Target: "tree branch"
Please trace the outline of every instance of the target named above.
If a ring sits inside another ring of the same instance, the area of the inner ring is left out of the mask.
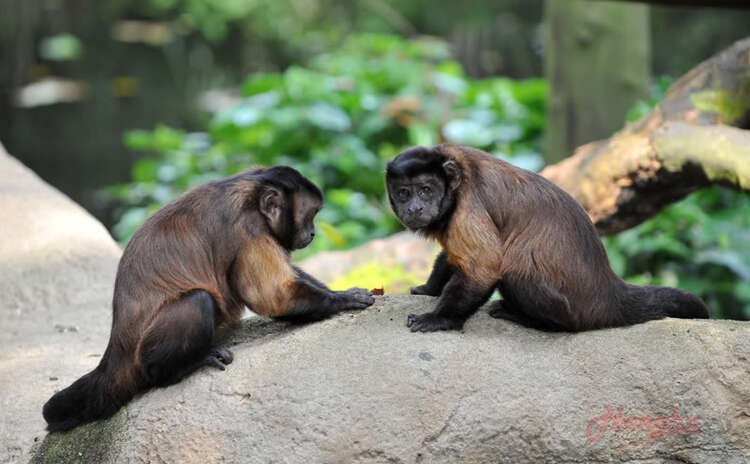
[[[718,185],[750,192],[750,131],[744,130],[750,128],[750,39],[744,39],[699,65],[673,84],[660,104],[650,113],[637,122],[628,125],[609,139],[588,144],[578,148],[573,156],[543,170],[542,174],[569,192],[586,208],[600,233],[608,235],[633,227],[655,215],[664,207],[696,190],[712,185]]]

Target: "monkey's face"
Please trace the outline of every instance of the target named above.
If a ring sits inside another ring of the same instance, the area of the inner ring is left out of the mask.
[[[318,198],[302,193],[295,194],[294,209],[294,236],[292,240],[292,249],[300,249],[304,248],[310,244],[314,238],[315,232],[314,218],[322,207],[322,203]]]
[[[287,194],[274,187],[266,187],[260,198],[259,209],[265,217],[271,232],[278,242],[286,249],[291,250],[304,248],[312,241],[315,235],[314,217],[322,207],[322,199],[318,196],[302,190],[293,194]]]
[[[443,213],[442,206],[446,191],[445,181],[442,177],[432,173],[425,173],[410,177],[392,177],[387,180],[387,187],[390,201],[396,214],[403,224],[410,229],[417,230],[427,226],[440,218]]]

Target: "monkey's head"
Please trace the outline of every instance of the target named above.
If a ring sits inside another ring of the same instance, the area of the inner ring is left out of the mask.
[[[461,172],[457,163],[443,154],[439,148],[414,147],[403,152],[387,165],[386,174],[386,182],[389,198],[393,211],[407,228],[419,231],[427,231],[443,228],[439,225],[443,223],[450,217],[455,206],[457,190],[461,182]]]
[[[271,233],[282,246],[289,250],[301,249],[310,244],[315,235],[314,216],[322,209],[323,199],[322,194],[316,186],[296,170],[285,166],[278,166],[258,171],[257,176],[261,183],[258,200],[258,209],[265,218]]]

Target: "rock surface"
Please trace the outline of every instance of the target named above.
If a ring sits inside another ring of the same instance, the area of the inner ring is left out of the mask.
[[[2,323],[0,335],[0,462],[27,462],[29,450],[36,439],[41,440],[45,436],[41,407],[56,389],[62,388],[96,364],[106,345],[111,321],[110,306],[114,278],[120,250],[103,226],[79,206],[45,183],[15,159],[8,156],[0,144],[0,319]]]
[[[196,462],[332,462],[377,463],[532,462],[745,463],[750,450],[750,324],[743,322],[663,320],[632,327],[577,334],[546,334],[490,318],[481,310],[461,332],[412,334],[403,326],[406,314],[433,309],[434,298],[396,295],[380,297],[371,309],[296,328],[258,318],[249,319],[230,341],[236,360],[223,372],[205,368],[176,386],[145,392],[107,421],[86,425],[67,433],[44,435],[41,405],[52,394],[95,366],[106,343],[110,321],[110,299],[119,250],[101,225],[8,156],[0,155],[0,281],[0,316],[5,323],[0,335],[0,390],[2,402],[0,462]],[[626,416],[653,416],[648,426],[629,418],[609,422],[603,417],[608,406]],[[672,432],[695,432],[655,434],[657,425]]]
[[[109,421],[81,427],[70,433],[49,435],[39,449],[34,462],[63,462],[72,458],[85,462],[251,462],[434,463],[539,462],[745,463],[750,449],[750,385],[748,381],[750,329],[746,323],[664,320],[634,327],[579,334],[544,334],[491,318],[482,312],[470,320],[463,332],[412,334],[403,326],[407,313],[432,309],[434,298],[401,295],[380,297],[372,309],[293,329],[279,323],[253,319],[233,338],[235,361],[226,371],[202,370],[179,385],[146,393]],[[625,416],[673,416],[676,404],[682,424],[666,429],[698,433],[663,435],[652,441],[648,430],[617,427],[600,419],[586,433],[591,421],[605,414],[605,406],[622,407]]]

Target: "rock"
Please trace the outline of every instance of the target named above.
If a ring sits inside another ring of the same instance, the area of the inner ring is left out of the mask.
[[[103,226],[80,207],[40,179],[36,175],[6,153],[0,144],[0,293],[0,318],[2,325],[0,332],[0,448],[0,463],[28,461],[28,453],[35,439],[41,440],[45,436],[41,407],[50,396],[95,365],[106,346],[111,318],[112,287],[120,250]]]
[[[1,333],[0,384],[3,398],[0,462],[142,462],[350,462],[354,463],[615,462],[659,463],[664,462],[745,463],[750,452],[750,323],[666,319],[632,327],[576,334],[547,334],[488,317],[484,309],[470,320],[462,332],[412,334],[403,326],[407,313],[432,310],[435,298],[400,295],[379,296],[373,308],[305,326],[291,326],[259,318],[248,319],[229,341],[236,358],[225,372],[204,368],[176,386],[144,392],[109,420],[85,425],[70,432],[44,435],[41,405],[56,389],[64,387],[95,366],[108,338],[112,286],[119,250],[99,224],[7,156],[0,156],[0,204],[4,210],[0,270],[3,299],[0,303],[3,321],[10,321]]]
[[[484,311],[472,318],[462,332],[412,334],[403,326],[407,313],[433,309],[435,298],[402,295],[379,297],[372,309],[293,329],[280,323],[251,318],[232,340],[235,361],[223,372],[205,368],[178,385],[145,393],[109,421],[87,425],[68,433],[48,435],[32,462],[63,462],[73,458],[85,462],[355,462],[360,463],[609,462],[659,463],[664,462],[745,463],[750,447],[750,326],[743,322],[663,320],[632,327],[577,334],[545,334],[488,317]],[[601,418],[609,407],[625,416],[666,416],[675,423],[671,433],[655,437],[652,428],[623,428]]]

